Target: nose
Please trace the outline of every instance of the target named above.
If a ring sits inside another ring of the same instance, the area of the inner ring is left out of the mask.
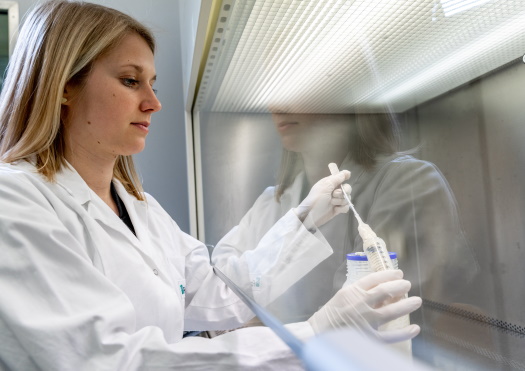
[[[152,113],[160,111],[162,107],[162,105],[158,99],[152,87],[148,87],[148,92],[147,90],[146,95],[141,103],[140,109],[144,112],[148,112]]]

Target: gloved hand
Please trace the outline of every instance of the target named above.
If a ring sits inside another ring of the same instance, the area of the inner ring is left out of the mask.
[[[324,224],[340,213],[345,213],[349,211],[349,206],[340,187],[342,183],[350,178],[350,173],[347,169],[336,174],[326,177],[318,181],[311,189],[308,195],[294,210],[295,213],[303,222],[309,214],[317,227]],[[348,184],[344,184],[343,187],[350,199],[351,186]]]
[[[412,324],[400,329],[379,331],[379,326],[415,311],[421,306],[421,298],[417,297],[404,298],[411,286],[410,282],[402,279],[404,273],[400,270],[388,270],[369,274],[350,285],[344,287],[335,294],[333,298],[311,317],[307,320],[316,333],[346,326],[354,327],[369,335],[390,343],[412,339],[419,333],[420,329],[418,325]]]

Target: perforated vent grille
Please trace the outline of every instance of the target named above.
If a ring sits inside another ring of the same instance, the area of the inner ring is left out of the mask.
[[[206,111],[229,112],[266,112],[270,109],[293,112],[316,113],[347,113],[359,109],[363,111],[376,111],[387,104],[398,113],[426,101],[521,57],[525,52],[525,1],[509,0],[482,1],[476,6],[446,16],[441,2],[437,0],[400,1],[386,0],[358,0],[352,1],[330,0],[246,0],[242,1],[224,0],[197,99],[197,109]]]
[[[489,325],[493,326],[497,328],[501,331],[511,334],[520,338],[525,338],[525,327],[507,322],[505,321],[496,319],[482,314],[476,313],[460,308],[440,303],[428,300],[429,299],[423,299],[424,305],[429,308],[457,315],[471,320],[480,322]]]

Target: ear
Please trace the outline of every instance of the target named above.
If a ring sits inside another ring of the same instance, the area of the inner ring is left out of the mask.
[[[64,106],[69,106],[72,99],[73,93],[72,95],[73,89],[68,82],[64,88],[63,93],[61,100],[61,104]]]

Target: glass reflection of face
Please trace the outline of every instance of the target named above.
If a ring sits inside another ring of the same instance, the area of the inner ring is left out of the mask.
[[[111,51],[96,60],[82,88],[66,86],[65,96],[69,100],[64,104],[68,110],[64,120],[66,138],[66,145],[70,151],[83,151],[101,156],[113,158],[117,155],[131,155],[143,150],[148,132],[152,113],[159,111],[161,106],[152,87],[156,79],[153,53],[143,38],[135,34],[129,34]]]
[[[349,143],[350,137],[351,124],[348,119],[334,115],[300,114],[286,114],[274,113],[272,116],[275,126],[280,136],[283,147],[289,151],[303,153],[322,150],[343,142]]]

